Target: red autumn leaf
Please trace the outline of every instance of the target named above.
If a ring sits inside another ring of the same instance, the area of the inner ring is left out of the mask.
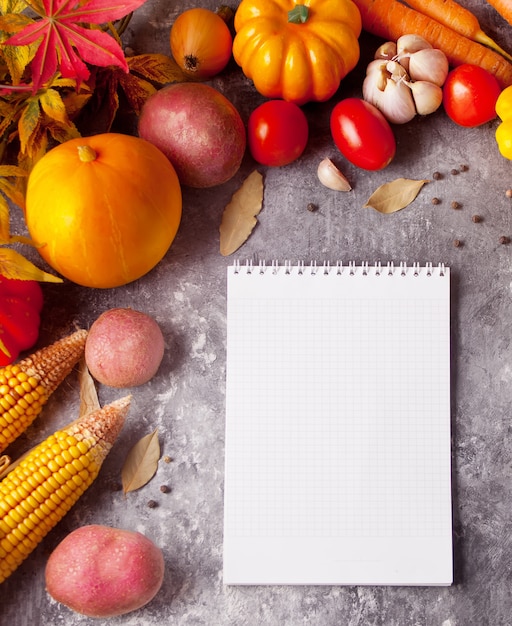
[[[99,66],[116,65],[128,73],[128,66],[122,49],[114,38],[102,30],[85,28],[80,24],[103,24],[120,19],[143,4],[147,0],[88,0],[81,2],[74,0],[26,0],[26,4],[40,17],[3,43],[7,45],[22,46],[40,42],[31,64],[34,92],[53,76],[58,68],[63,77],[75,79],[78,86],[89,77],[90,73],[85,62]]]

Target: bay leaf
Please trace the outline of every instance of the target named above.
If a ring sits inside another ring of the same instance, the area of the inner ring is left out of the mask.
[[[223,256],[227,256],[235,252],[249,237],[257,223],[257,216],[261,210],[263,201],[263,177],[256,169],[246,178],[241,186],[234,194],[224,210],[220,226],[220,252]]]
[[[156,472],[160,455],[160,447],[158,437],[158,431],[156,428],[153,432],[141,438],[131,449],[127,455],[121,471],[122,484],[124,493],[136,490],[140,488],[149,482]]]
[[[398,178],[377,188],[367,201],[363,208],[373,208],[378,211],[385,214],[390,214],[400,210],[408,206],[417,196],[423,185],[430,181],[426,179],[416,180],[410,179]]]
[[[80,362],[79,371],[80,405],[79,414],[80,417],[92,412],[101,408],[98,397],[95,385],[94,380],[90,374],[84,359],[83,357]]]

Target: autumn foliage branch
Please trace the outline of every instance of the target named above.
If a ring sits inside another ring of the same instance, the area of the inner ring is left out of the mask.
[[[161,54],[146,54],[126,56],[121,46],[121,35],[133,12],[148,0],[123,0],[122,4],[109,0],[0,0],[0,247],[0,273],[8,277],[41,280],[60,280],[41,271],[13,249],[2,247],[17,243],[34,244],[27,239],[12,236],[10,232],[9,204],[18,205],[23,211],[27,176],[36,162],[54,145],[87,133],[87,123],[92,119],[98,119],[100,110],[103,127],[93,132],[108,132],[112,127],[123,101],[136,116],[146,100],[160,85],[184,79],[182,73],[171,57]]]

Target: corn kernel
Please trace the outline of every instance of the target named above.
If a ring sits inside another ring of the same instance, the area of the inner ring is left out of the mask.
[[[80,440],[82,441],[77,441],[77,447],[80,452],[81,455],[86,455],[90,448],[90,446],[86,441]]]
[[[61,486],[60,485],[58,481],[56,480],[55,475],[52,474],[47,480],[45,484],[46,484],[50,492],[52,493],[57,489]]]
[[[18,381],[14,375],[7,380],[7,384],[11,389],[15,387],[16,386]]]
[[[37,488],[34,493],[35,498],[36,494],[41,496],[43,500],[43,501],[47,499],[51,493],[47,488],[46,484],[42,484],[37,487]]]
[[[83,480],[80,474],[77,474],[72,477],[73,484],[74,482],[77,487],[81,487],[83,483]]]
[[[81,472],[84,468],[84,466],[82,462],[82,459],[74,459],[72,463],[73,466],[77,472]]]
[[[15,528],[18,522],[14,518],[9,515],[6,515],[3,519],[3,521],[8,528],[9,529],[6,534],[7,534],[13,529],[11,528]]]
[[[65,481],[69,481],[71,479],[72,475],[76,473],[76,471],[71,463],[67,463],[65,467],[60,468],[59,473]]]
[[[20,505],[23,509],[25,513],[29,513],[33,511],[38,505],[37,501],[35,501],[35,507],[34,504],[33,505],[34,501],[33,497],[31,501],[27,500],[29,499],[21,501]]]
[[[24,397],[20,397],[18,401],[18,406],[23,409],[23,413],[25,414],[30,405],[29,404]]]
[[[73,458],[69,452],[69,450],[68,449],[64,449],[63,451],[62,449],[61,455],[66,464],[71,462]]]
[[[58,472],[59,468],[59,466],[55,460],[53,459],[48,462],[48,467],[52,473],[52,474]]]
[[[24,537],[23,533],[20,530],[19,526],[18,526],[11,531],[11,542],[13,546],[17,546],[19,542],[23,541]]]
[[[51,476],[51,472],[47,466],[43,465],[41,466],[40,467],[40,471],[46,480],[47,479]]]
[[[8,534],[9,531],[10,533],[10,528],[8,524],[4,519],[0,519],[0,533],[3,535]],[[1,554],[0,557],[1,559]]]

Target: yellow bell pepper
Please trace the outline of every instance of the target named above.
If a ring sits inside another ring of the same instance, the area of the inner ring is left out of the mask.
[[[512,86],[509,86],[501,92],[496,103],[496,112],[498,116],[502,121],[497,128],[495,135],[500,153],[507,159],[512,160]]]
[[[256,89],[267,98],[281,98],[301,105],[311,101],[324,101],[332,97],[339,87],[342,79],[356,66],[360,56],[359,38],[362,26],[360,12],[352,0],[242,0],[235,13],[234,24],[236,33],[233,44],[233,56],[245,75],[252,80]]]

